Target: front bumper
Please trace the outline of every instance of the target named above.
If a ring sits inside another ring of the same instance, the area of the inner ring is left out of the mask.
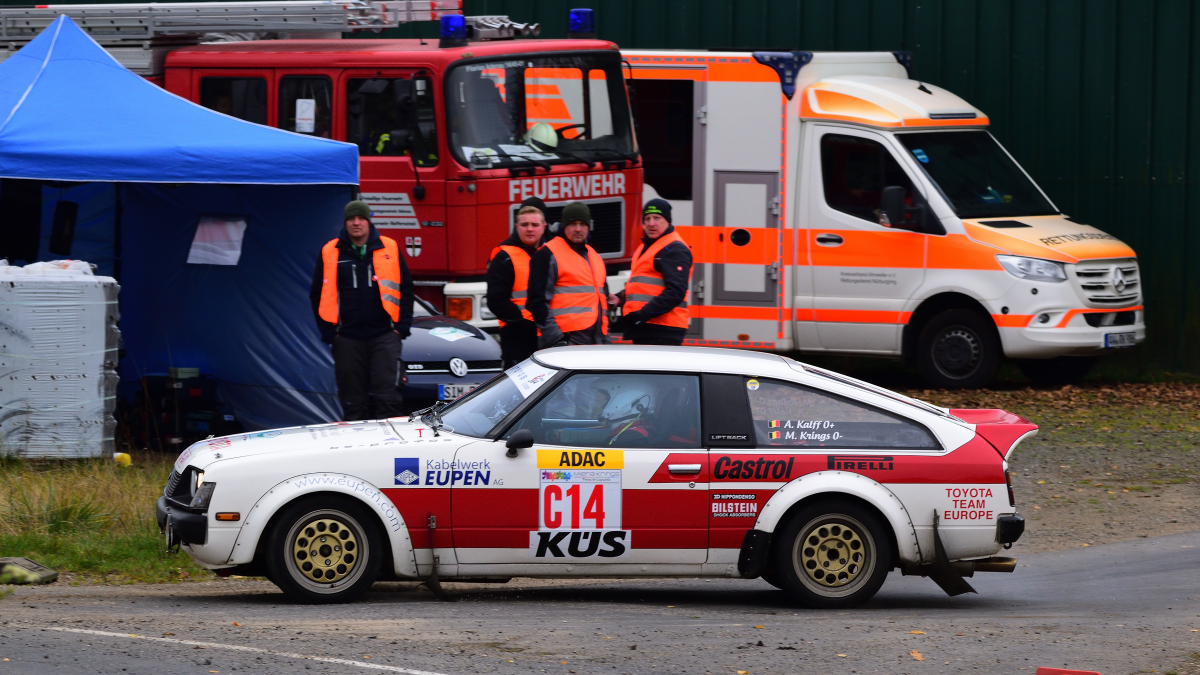
[[[1118,351],[1122,348],[1105,347],[1105,335],[1111,333],[1134,333],[1135,344],[1140,344],[1146,339],[1146,330],[1142,310],[1138,310],[1138,319],[1133,325],[1101,327],[1091,327],[1081,319],[1071,321],[1069,325],[1062,327],[1031,327],[999,327],[1005,355],[1011,358],[1052,358],[1060,356],[1094,356]]]
[[[156,502],[156,517],[160,530],[166,535],[169,546],[176,542],[184,544],[204,546],[207,542],[208,536],[208,519],[206,513],[192,511],[181,504],[169,499],[165,496],[160,496]]]

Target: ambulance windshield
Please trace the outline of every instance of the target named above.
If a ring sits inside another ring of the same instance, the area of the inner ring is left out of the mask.
[[[450,145],[459,163],[474,169],[496,167],[529,166],[548,168],[549,164],[636,159],[630,116],[619,54],[615,51],[551,53],[518,57],[506,60],[468,62],[455,67],[447,77],[447,101]]]
[[[1055,215],[1059,213],[1036,185],[987,131],[970,131],[905,133],[896,135],[932,181],[938,186],[960,218],[980,218]]]

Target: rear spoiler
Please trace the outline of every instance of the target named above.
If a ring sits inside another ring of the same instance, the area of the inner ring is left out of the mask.
[[[1038,426],[1021,416],[999,409],[951,409],[950,414],[969,424],[975,425],[977,433],[990,443],[1005,460],[1020,442],[1037,434]]]

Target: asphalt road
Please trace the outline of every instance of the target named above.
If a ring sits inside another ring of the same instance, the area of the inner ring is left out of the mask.
[[[267,582],[247,580],[152,586],[99,586],[22,588],[0,601],[0,674],[85,673],[372,673],[730,673],[1020,673],[1047,666],[1097,670],[1105,675],[1169,670],[1200,650],[1200,531],[1184,534],[1026,556],[1014,574],[984,574],[971,579],[979,594],[947,598],[930,580],[892,575],[872,602],[858,610],[830,612],[797,610],[764,581],[710,580],[514,581],[504,585],[455,585],[449,603],[412,584],[380,584],[362,602],[318,608],[291,604]]]

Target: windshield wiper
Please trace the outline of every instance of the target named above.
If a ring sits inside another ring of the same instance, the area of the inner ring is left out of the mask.
[[[590,151],[595,152],[607,152],[626,160],[635,165],[638,161],[637,155],[621,152],[608,148],[591,148]]]
[[[430,407],[413,412],[409,418],[415,417],[430,427],[433,431],[435,437],[439,435],[438,432],[443,426],[443,421],[440,414],[449,404],[444,401],[437,401]]]
[[[497,156],[515,160],[518,159],[522,159],[544,169],[548,172],[551,171],[551,165],[547,162],[523,155],[511,155],[497,149],[496,154]]]

